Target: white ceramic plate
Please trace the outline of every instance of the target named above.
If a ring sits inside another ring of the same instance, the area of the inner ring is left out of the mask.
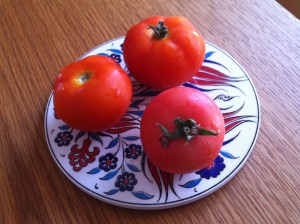
[[[226,127],[225,139],[220,154],[211,166],[197,172],[183,175],[172,175],[161,171],[149,163],[141,145],[139,128],[142,114],[146,106],[159,91],[140,84],[129,74],[133,84],[134,94],[130,108],[119,125],[107,131],[99,133],[87,133],[71,128],[55,116],[53,104],[53,94],[50,95],[45,115],[45,129],[48,146],[53,157],[58,166],[71,181],[82,190],[102,201],[118,206],[136,209],[160,209],[178,206],[190,203],[214,192],[230,180],[242,167],[251,153],[259,131],[260,115],[259,103],[254,86],[249,77],[240,65],[230,56],[226,52],[211,44],[206,42],[206,55],[204,64],[198,74],[191,80],[184,85],[204,92],[213,98],[221,110],[224,116]],[[123,60],[122,47],[124,36],[99,46],[82,56],[82,58],[91,55],[105,55],[113,58],[127,71]]]

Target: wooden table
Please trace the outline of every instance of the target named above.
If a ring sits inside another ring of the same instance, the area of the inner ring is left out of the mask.
[[[0,91],[1,156],[0,169],[0,223],[236,223],[300,223],[300,136],[300,102],[300,22],[274,0],[218,1],[193,1],[135,0],[131,1],[85,0],[76,1],[2,0],[0,4]],[[260,133],[252,154],[243,168],[230,182],[210,196],[185,206],[160,211],[140,211],[121,208],[106,204],[84,193],[69,181],[59,169],[50,155],[44,135],[44,114],[48,98],[53,86],[53,82],[60,69],[94,47],[111,39],[124,35],[129,27],[143,19],[156,14],[165,15],[181,15],[187,17],[203,32],[205,39],[228,52],[245,68],[255,85],[260,99],[262,116]]]

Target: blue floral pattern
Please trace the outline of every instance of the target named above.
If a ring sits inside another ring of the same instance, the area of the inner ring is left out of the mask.
[[[125,172],[123,173],[117,177],[117,181],[115,183],[115,187],[120,188],[118,189],[122,192],[127,191],[132,191],[137,183],[137,179],[135,178],[135,174],[127,172]]]
[[[100,157],[99,160],[99,168],[107,172],[111,170],[116,168],[117,166],[118,159],[115,155],[111,153],[107,153],[106,155]]]
[[[121,63],[121,56],[117,54],[113,54],[115,53],[112,54],[109,56],[117,62],[117,63]]]
[[[202,178],[209,179],[212,177],[212,178],[216,178],[225,168],[224,160],[219,154],[212,164],[207,167],[196,172],[196,174],[199,174]]]
[[[131,144],[130,143],[129,147],[128,147],[125,149],[126,157],[127,158],[137,159],[142,153],[142,147],[141,145]]]
[[[68,146],[72,140],[73,139],[73,135],[68,131],[62,131],[64,132],[59,132],[54,140],[54,141],[59,147],[64,146]]]

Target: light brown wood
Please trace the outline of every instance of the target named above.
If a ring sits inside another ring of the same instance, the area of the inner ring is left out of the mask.
[[[92,0],[69,1],[59,0],[52,1],[28,0],[0,0],[0,7],[0,131],[0,191],[0,223],[237,223],[300,223],[300,136],[300,102],[300,22],[279,4],[272,0],[221,1],[213,0],[200,1],[194,0],[175,1],[157,0],[126,1]],[[68,180],[55,164],[48,150],[45,139],[43,121],[47,100],[52,89],[54,79],[62,67],[73,61],[92,48],[113,38],[124,35],[129,27],[143,19],[153,15],[181,15],[187,17],[202,31],[206,40],[213,43],[231,54],[246,70],[255,84],[260,99],[262,116],[261,130],[252,154],[243,168],[230,182],[210,196],[188,205],[172,209],[157,211],[139,211],[120,208],[98,201],[80,190]]]

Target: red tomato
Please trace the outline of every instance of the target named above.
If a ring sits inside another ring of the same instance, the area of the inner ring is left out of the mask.
[[[197,73],[203,63],[205,55],[205,44],[203,38],[198,30],[186,18],[173,16],[169,17],[156,16],[147,19],[129,29],[125,38],[123,48],[124,59],[130,73],[140,82],[146,85],[161,89],[165,89],[177,86],[188,80]]]
[[[123,116],[129,107],[132,95],[132,86],[129,78],[125,71],[121,68],[119,64],[109,57],[99,56],[96,55],[87,57],[79,61],[74,62],[62,69],[61,73],[57,77],[54,84],[54,106],[56,115],[66,123],[72,127],[83,131],[92,132],[108,129],[115,125]]]
[[[225,130],[223,117],[219,108],[211,98],[198,90],[187,87],[180,86],[166,90],[155,97],[146,108],[142,117],[141,126],[141,140],[146,154],[152,163],[162,170],[171,173],[190,173],[206,167],[212,163],[219,153],[223,143]]]

